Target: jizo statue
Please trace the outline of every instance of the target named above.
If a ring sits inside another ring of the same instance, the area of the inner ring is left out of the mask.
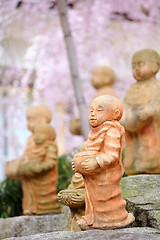
[[[76,154],[75,154],[72,165],[75,172],[82,174],[84,180],[85,190],[85,214],[78,222],[79,227],[83,230],[92,229],[112,229],[126,226],[130,224],[135,220],[132,214],[127,212],[125,208],[126,202],[121,197],[121,190],[119,184],[124,172],[121,160],[124,141],[124,128],[119,124],[119,120],[121,119],[123,111],[122,105],[118,99],[112,96],[106,95],[101,96],[97,97],[92,101],[89,119],[91,129],[86,145],[85,150]]]
[[[159,70],[160,66],[160,57],[157,52],[151,49],[144,49],[135,53],[132,58],[132,71],[134,77],[137,82],[131,85],[125,96],[123,104],[124,108],[124,113],[122,118],[120,122],[124,126],[125,130],[125,135],[126,147],[124,163],[125,170],[127,175],[142,174],[160,174],[160,82],[156,79],[156,75]]]
[[[17,178],[22,180],[23,196],[23,211],[24,215],[29,215],[51,213],[59,213],[61,209],[60,205],[57,200],[57,193],[56,195],[58,176],[57,166],[58,156],[58,151],[57,146],[55,140],[56,135],[54,129],[48,124],[51,120],[51,113],[47,106],[43,105],[38,105],[30,108],[27,112],[28,129],[33,133],[28,140],[23,156],[16,160],[8,163],[7,162],[5,171],[7,176],[13,178]]]

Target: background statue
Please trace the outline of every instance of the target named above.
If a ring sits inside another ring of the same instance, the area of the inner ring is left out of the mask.
[[[115,81],[115,74],[111,67],[104,66],[97,66],[93,71],[91,81],[92,85],[97,91],[96,95],[93,97],[96,97],[102,95],[109,95],[116,96],[115,92],[112,86],[114,86],[113,85]]]
[[[27,116],[28,128],[32,133],[27,142],[25,150],[23,156],[16,160],[6,164],[5,170],[7,177],[16,178],[22,180],[23,195],[23,213],[26,215],[40,214],[54,212],[60,212],[60,207],[57,201],[56,189],[57,185],[58,176],[57,171],[57,158],[58,158],[56,142],[54,141],[55,137],[55,133],[53,128],[48,124],[51,120],[51,113],[48,107],[44,105],[38,105],[30,108],[27,112]],[[46,140],[47,134],[45,131],[47,131],[47,127],[52,133],[52,140]],[[47,124],[48,127],[43,126],[37,126],[41,124]],[[39,133],[38,135],[37,131],[42,131],[43,133]],[[38,143],[39,140],[42,143]],[[39,135],[39,137],[36,136]]]
[[[127,175],[142,174],[140,173],[159,174],[160,172],[160,82],[156,79],[156,75],[159,70],[160,66],[160,58],[157,52],[151,49],[144,49],[135,53],[132,58],[132,69],[133,75],[137,82],[131,85],[131,86],[127,92],[123,102],[124,108],[124,113],[122,118],[121,123],[124,127],[126,131],[125,137],[126,143],[126,149],[124,163],[125,170]]]
[[[69,206],[71,211],[71,215],[68,224],[68,230],[72,231],[77,230],[81,230],[77,223],[78,220],[84,215],[85,205],[85,191],[83,178],[81,174],[79,173],[75,173],[72,178],[71,182],[67,189],[63,190],[61,190],[58,194],[58,201],[63,204]],[[81,144],[79,148],[79,151],[83,151],[85,147],[85,142]]]
[[[122,105],[118,99],[112,96],[107,95],[103,95],[96,98],[92,101],[89,119],[91,129],[88,140],[87,139],[85,150],[76,154],[75,155],[73,161],[73,170],[82,174],[85,186],[85,214],[78,222],[78,224],[82,230],[93,229],[110,229],[127,226],[134,221],[133,215],[125,210],[126,202],[121,197],[121,190],[119,184],[124,172],[121,160],[124,141],[124,130],[118,121],[122,118],[123,109]]]
[[[85,194],[84,183],[82,175],[79,173],[75,173],[72,178],[71,183],[66,190],[61,190],[58,194],[58,198],[59,202],[70,207],[71,213],[71,215],[68,224],[68,230],[72,231],[77,230],[81,230],[77,223],[78,220],[84,215],[85,205]]]
[[[25,154],[24,158],[21,161],[19,170],[19,174],[22,179],[23,183],[23,210],[25,214],[41,214],[55,212],[60,212],[61,208],[57,201],[57,197],[56,190],[57,192],[58,173],[57,168],[58,154],[57,156],[58,151],[57,146],[55,140],[56,135],[54,130],[49,124],[46,123],[38,125],[34,128],[34,146],[31,148],[29,153]]]

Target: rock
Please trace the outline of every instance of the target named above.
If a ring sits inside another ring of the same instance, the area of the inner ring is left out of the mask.
[[[109,239],[116,240],[159,240],[160,238],[160,231],[156,230],[157,229],[145,228],[124,228],[126,229],[107,230],[109,231],[101,230],[80,231],[64,231],[54,232],[50,233],[33,235],[24,237],[16,238],[15,237],[11,238],[7,238],[6,240],[67,240],[75,240],[79,239],[84,240],[98,240],[96,239],[103,240],[111,240]]]
[[[70,211],[68,207],[66,206],[64,207],[63,208],[62,213],[54,215],[26,216],[13,217],[13,218],[0,219],[0,239],[2,239],[10,237],[16,237],[27,236],[33,234],[41,233],[45,233],[57,231],[64,231],[68,229],[68,219],[70,215]]]
[[[121,181],[122,197],[126,200],[127,204],[127,210],[128,212],[132,212],[135,217],[135,222],[132,226],[151,227],[159,229],[160,229],[160,175],[138,175],[134,176],[131,176],[124,178],[123,177]]]

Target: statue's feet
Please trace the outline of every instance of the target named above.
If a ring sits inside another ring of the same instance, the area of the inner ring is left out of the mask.
[[[82,230],[87,230],[91,229],[90,225],[89,227],[86,221],[84,220],[86,219],[81,218],[81,219],[77,221],[78,225],[81,229]]]

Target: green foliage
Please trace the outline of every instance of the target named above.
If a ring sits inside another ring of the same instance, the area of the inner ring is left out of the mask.
[[[16,216],[22,215],[22,192],[21,181],[19,180],[15,180],[7,178],[7,179],[0,183],[0,217],[3,218],[11,217]]]
[[[124,160],[125,154],[125,149],[124,147],[122,154],[122,165]],[[124,171],[123,177],[127,177],[127,175]]]
[[[71,181],[71,179],[74,173],[72,169],[72,164],[71,160],[73,156],[70,154],[66,154],[68,155],[62,155],[60,158],[59,156],[58,165],[59,178],[58,181],[58,190],[56,191],[60,192],[59,191],[67,188]]]

